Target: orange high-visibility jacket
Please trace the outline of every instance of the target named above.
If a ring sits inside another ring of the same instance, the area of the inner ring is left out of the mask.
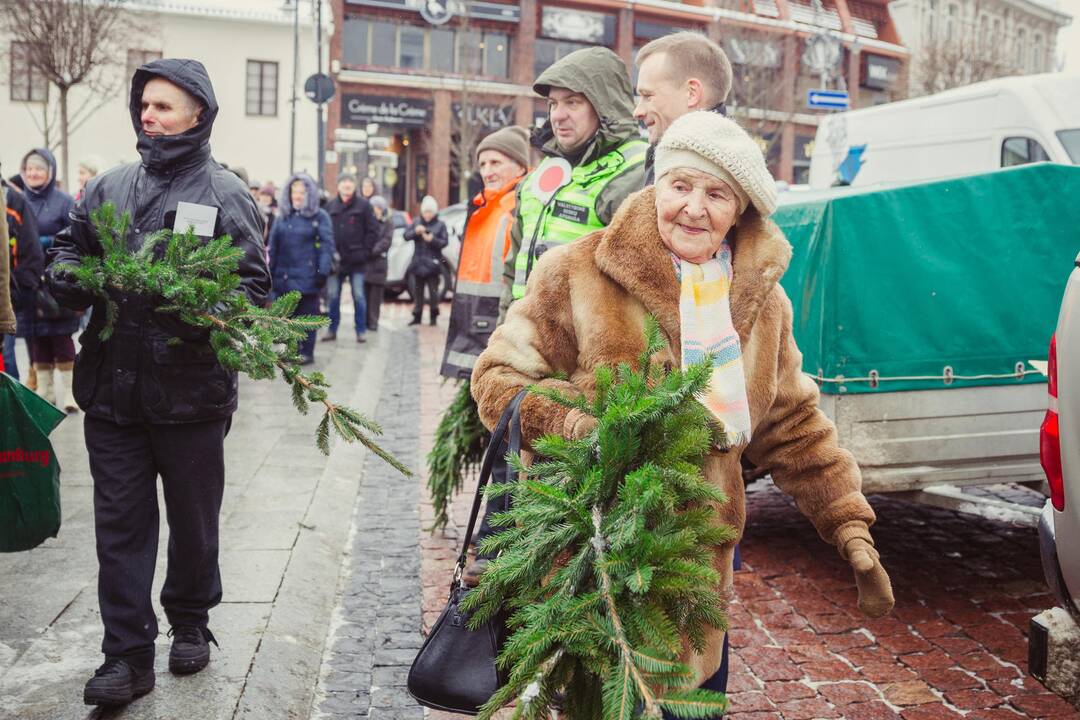
[[[495,190],[483,190],[472,199],[473,211],[468,220],[464,231],[441,374],[447,378],[468,379],[476,359],[485,348],[490,334],[494,331],[499,313],[499,301],[504,288],[502,276],[505,261],[511,247],[510,231],[513,225],[517,187],[520,177]]]

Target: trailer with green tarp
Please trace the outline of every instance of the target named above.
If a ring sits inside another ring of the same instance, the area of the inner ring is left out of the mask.
[[[822,407],[836,421],[843,444],[857,454],[867,492],[906,491],[932,501],[927,492],[952,496],[964,484],[1041,481],[1037,431],[1046,407],[1045,378],[1036,367],[1046,356],[1065,284],[1080,250],[1080,167],[1037,164],[985,174],[891,188],[839,189],[803,198],[787,195],[774,217],[794,248],[793,260],[782,282],[794,306],[794,333],[804,356],[804,369],[822,388]]]

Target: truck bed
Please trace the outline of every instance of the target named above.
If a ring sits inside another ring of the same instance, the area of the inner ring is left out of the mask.
[[[863,490],[865,494],[916,491],[943,485],[957,486],[1041,481],[1043,477],[1038,454],[1038,432],[1046,406],[1046,384],[1018,384],[1014,386],[995,386],[847,395],[822,395],[820,406],[836,424],[841,445],[853,453],[863,472]]]

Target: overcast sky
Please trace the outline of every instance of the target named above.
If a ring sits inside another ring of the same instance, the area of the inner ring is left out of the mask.
[[[1065,59],[1065,71],[1080,74],[1080,0],[1057,0],[1057,4],[1063,11],[1072,15],[1073,19],[1072,23],[1061,31],[1058,37],[1059,54],[1063,54]]]

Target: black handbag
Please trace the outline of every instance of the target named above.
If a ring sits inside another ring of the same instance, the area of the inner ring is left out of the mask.
[[[460,604],[471,590],[462,585],[462,577],[475,525],[482,502],[484,488],[490,479],[494,462],[503,460],[501,456],[508,435],[510,453],[518,453],[521,446],[520,404],[526,393],[523,389],[514,399],[503,413],[489,441],[482,464],[480,477],[461,551],[454,573],[447,604],[412,663],[407,680],[407,690],[419,703],[430,708],[459,714],[476,715],[481,707],[507,680],[506,674],[496,666],[496,659],[506,639],[506,615],[500,613],[475,631],[468,628],[469,615],[460,609]],[[515,479],[511,468],[507,478],[511,483]]]

